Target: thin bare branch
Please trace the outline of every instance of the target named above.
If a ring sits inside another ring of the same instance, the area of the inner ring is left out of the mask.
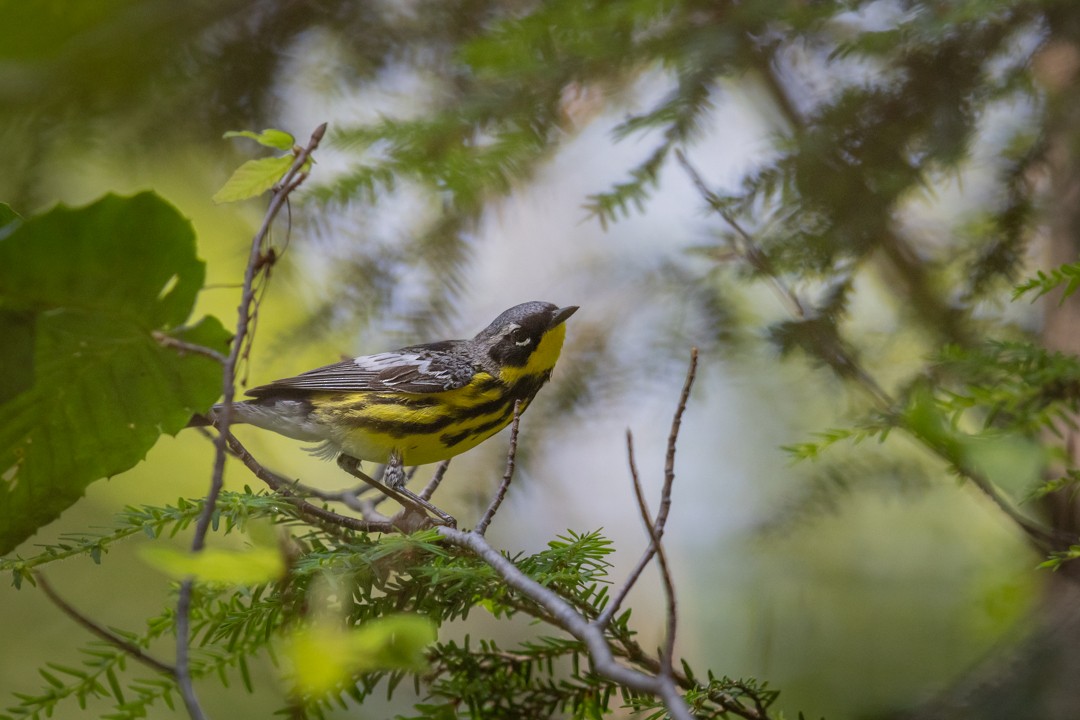
[[[722,201],[707,185],[699,173],[681,150],[676,150],[676,157],[704,200],[736,233],[742,240],[741,245],[732,243],[731,250],[767,279],[773,287],[776,294],[795,318],[807,319],[810,315],[801,299],[779,274],[752,236],[736,219],[724,205]],[[835,358],[835,364],[849,369],[858,382],[858,386],[868,393],[881,410],[888,411],[892,406],[892,399],[869,373],[867,373],[843,344],[838,344],[836,351],[840,357]]]
[[[657,527],[652,520],[641,482],[635,459],[632,433],[627,430],[627,451],[634,491],[640,515],[651,541],[650,548],[656,556],[660,569],[667,607],[666,615],[667,621],[664,649],[661,655],[661,665],[659,675],[666,678],[669,682],[673,682],[673,663],[674,645],[677,627],[677,608],[673,581],[666,555]],[[670,485],[665,482],[665,494],[670,496]]]
[[[521,400],[516,400],[515,404],[505,471],[499,486],[488,507],[475,528],[475,532],[481,535],[485,534],[487,528],[504,499],[514,474],[520,418]]]
[[[34,573],[35,582],[41,589],[49,600],[65,614],[80,626],[107,643],[123,651],[152,670],[172,677],[176,675],[175,668],[154,658],[146,653],[142,648],[117,635],[84,615],[58,595],[56,591],[47,580],[44,574],[39,571]]]
[[[673,416],[669,432],[665,459],[664,480],[661,496],[661,501],[654,524],[658,537],[662,537],[671,505],[671,490],[675,477],[674,467],[677,443],[683,417],[696,376],[698,364],[698,350],[695,346],[691,351],[690,362],[675,412]]]
[[[622,605],[626,597],[650,562],[655,552],[655,544],[652,540],[653,533],[650,532],[650,541],[645,550],[622,584],[597,618],[594,623],[602,628],[606,627]],[[630,470],[633,484],[637,487],[641,485],[636,465],[631,454],[629,461]],[[628,428],[627,433],[628,448],[632,446],[631,432]],[[655,525],[650,522],[650,527],[655,529]]]
[[[361,500],[362,507],[370,508],[372,512],[377,511],[378,506],[391,499],[390,495],[379,492],[377,487],[367,483],[353,488],[356,498]],[[442,476],[437,468],[435,475],[422,492],[417,496],[428,501],[442,479]],[[418,471],[420,466],[413,466],[406,472],[406,484],[411,481]],[[388,466],[382,465],[379,471],[371,476],[381,483]],[[361,498],[365,494],[375,494],[370,498]],[[429,487],[432,489],[425,495]],[[370,517],[365,512],[365,517]],[[434,487],[430,486],[434,481]],[[450,461],[442,461],[446,463]]]
[[[341,503],[350,509],[358,513],[366,520],[380,521],[384,520],[389,521],[388,517],[382,514],[376,509],[375,498],[369,499],[361,497],[363,491],[370,487],[365,485],[339,491],[325,491],[298,483],[294,483],[292,487],[298,490],[300,494],[317,498],[324,501]],[[388,496],[379,496],[383,498]]]
[[[651,522],[650,543],[624,582],[595,621],[600,628],[606,627],[619,609],[630,591],[657,551],[657,543],[651,539],[654,531],[657,540],[662,538],[671,506],[671,491],[675,476],[674,471],[675,452],[682,419],[696,375],[698,362],[698,348],[692,348],[690,363],[669,432],[665,462],[664,480],[660,505],[655,520]],[[634,461],[631,432],[627,430],[628,456],[632,480],[635,488],[640,487],[640,478]]]
[[[901,424],[901,428],[955,469],[961,475],[970,481],[1019,527],[1026,533],[1034,546],[1042,551],[1060,549],[1076,543],[1079,539],[1074,535],[1057,531],[1026,517],[986,478],[973,468],[958,464],[948,450],[934,443],[927,442],[914,430]],[[793,315],[800,318],[808,317],[805,306],[794,291],[775,272],[748,232],[738,224],[717,195],[711,191],[680,149],[675,154],[702,197],[743,240],[744,248],[733,247],[733,251],[740,255],[757,270],[771,279],[774,287]],[[928,315],[940,317],[930,323],[940,327],[947,326],[945,334],[964,345],[966,340],[950,319],[954,314],[951,309],[941,309],[939,299],[930,291],[916,256],[893,230],[889,230],[883,245],[889,258],[902,273],[910,286],[911,295],[926,300],[924,306],[937,308]],[[839,342],[836,347],[837,357],[832,361],[848,369],[857,386],[867,393],[883,413],[895,415],[896,402],[843,344]]]
[[[215,440],[215,456],[210,486],[202,513],[197,521],[191,547],[194,553],[203,548],[223,483],[225,462],[228,450],[227,439],[232,419],[236,368],[239,357],[245,348],[254,298],[256,277],[264,266],[263,248],[274,220],[289,196],[308,175],[301,170],[321,141],[327,126],[324,122],[313,133],[307,145],[298,152],[291,167],[276,187],[260,228],[253,238],[244,277],[235,335],[223,368],[223,402],[215,420],[220,434]],[[205,714],[194,691],[188,663],[190,636],[190,608],[194,582],[191,577],[181,583],[177,604],[176,682],[191,720],[205,720]]]
[[[676,158],[701,196],[713,211],[720,215],[742,240],[742,244],[731,242],[731,250],[767,279],[773,286],[782,302],[786,304],[791,313],[799,317],[806,317],[807,313],[804,305],[799,297],[774,269],[767,256],[760,249],[749,233],[744,229],[717,194],[710,189],[700,174],[680,149],[675,149]]]
[[[634,691],[651,694],[662,699],[671,717],[677,720],[692,720],[692,716],[684,700],[668,679],[646,674],[621,664],[615,659],[602,628],[590,622],[552,590],[539,584],[520,571],[507,557],[492,547],[481,534],[440,526],[436,529],[443,539],[451,544],[471,551],[498,573],[506,584],[540,606],[549,613],[556,624],[585,645],[592,661],[593,670],[599,675],[622,685]]]
[[[441,483],[449,467],[450,460],[444,460],[438,464],[432,478],[418,496],[426,500],[430,500],[435,491]]]
[[[159,331],[154,331],[150,334],[156,342],[164,347],[172,348],[177,350],[181,353],[190,353],[202,355],[214,360],[220,364],[224,365],[227,361],[227,357],[223,354],[211,348],[183,341]]]

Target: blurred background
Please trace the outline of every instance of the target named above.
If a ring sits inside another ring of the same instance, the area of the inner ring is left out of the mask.
[[[657,502],[670,423],[692,346],[701,350],[701,371],[682,427],[668,540],[681,607],[679,649],[696,667],[769,681],[789,717],[1073,717],[1080,704],[1066,681],[1075,659],[1044,644],[1045,618],[1067,616],[1071,589],[1034,568],[1042,559],[1001,511],[916,442],[898,435],[833,446],[820,459],[795,462],[783,448],[860,421],[873,407],[863,391],[822,357],[820,345],[783,334],[792,310],[767,273],[730,248],[739,235],[695,185],[695,172],[761,247],[777,273],[856,349],[864,367],[889,391],[930,372],[941,348],[988,338],[1033,338],[1060,350],[1076,342],[1068,305],[1011,303],[1011,286],[1035,268],[1075,260],[1074,116],[1080,11],[1054,2],[684,2],[296,1],[0,2],[0,143],[5,149],[0,198],[25,216],[59,203],[82,205],[106,194],[154,189],[192,219],[209,276],[197,310],[233,324],[242,270],[264,203],[216,206],[209,199],[239,163],[264,151],[250,142],[220,139],[225,130],[280,128],[304,141],[320,122],[331,124],[310,180],[274,234],[284,253],[265,295],[246,378],[252,386],[349,356],[478,332],[506,307],[532,299],[579,305],[555,376],[523,421],[519,473],[489,537],[511,553],[536,551],[561,532],[601,529],[616,543],[616,582],[646,548],[627,469],[625,430],[632,430],[646,488]],[[213,456],[203,436],[187,431],[161,441],[135,470],[91,486],[88,497],[21,549],[76,529],[105,524],[122,507],[204,494]],[[137,630],[168,594],[168,581],[138,560],[134,539],[93,565],[80,559],[49,570],[57,589],[104,623]],[[87,637],[30,588],[0,590],[0,694],[34,691],[42,662],[70,658]],[[436,500],[467,526],[478,517],[502,473],[506,434],[457,459]],[[293,441],[240,427],[237,433],[263,464],[327,489],[343,482],[335,466],[310,457]],[[253,695],[204,689],[211,716],[262,717],[281,705],[282,687],[266,662]],[[647,573],[629,599],[645,646],[660,642],[663,617],[658,578]],[[1042,455],[1001,457],[995,480],[1019,499],[1040,479]],[[473,620],[475,626],[514,639],[530,630]],[[385,717],[388,707],[342,710],[340,717]],[[229,467],[228,486],[256,485],[240,466]],[[1054,657],[1037,667],[1017,659]]]

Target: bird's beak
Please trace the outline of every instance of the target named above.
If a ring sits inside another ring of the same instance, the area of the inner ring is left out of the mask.
[[[577,306],[568,306],[566,307],[560,308],[555,311],[553,317],[550,327],[553,328],[564,322],[580,308]]]

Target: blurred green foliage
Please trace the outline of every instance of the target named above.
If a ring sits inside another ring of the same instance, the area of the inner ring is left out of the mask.
[[[1075,150],[1076,53],[1080,38],[1080,8],[1053,0],[844,2],[667,0],[515,2],[317,3],[172,3],[130,0],[72,10],[64,3],[8,3],[0,36],[0,128],[10,155],[0,194],[30,211],[53,200],[50,158],[73,145],[102,144],[112,153],[148,153],[148,141],[203,141],[228,128],[272,125],[285,61],[306,39],[326,37],[329,94],[373,91],[397,71],[421,78],[407,110],[335,123],[334,143],[351,157],[347,169],[312,192],[313,213],[368,213],[404,194],[415,202],[407,237],[393,243],[357,243],[319,279],[332,288],[311,327],[404,315],[418,332],[446,318],[467,286],[475,234],[491,201],[524,186],[578,131],[603,114],[622,113],[610,137],[648,146],[622,179],[583,198],[586,214],[607,226],[644,212],[676,171],[690,175],[713,159],[698,153],[698,143],[718,133],[714,115],[733,84],[753,88],[772,148],[733,190],[694,182],[710,229],[693,260],[613,275],[643,292],[673,287],[683,311],[705,319],[695,342],[721,356],[735,338],[763,336],[790,365],[805,357],[818,372],[811,381],[829,402],[828,419],[815,420],[811,441],[791,445],[823,482],[784,488],[788,507],[818,514],[845,506],[854,486],[936,487],[949,472],[970,483],[1046,531],[1055,568],[1077,555],[1072,497],[1080,473],[1069,451],[1080,399],[1075,357],[1045,348],[1035,330],[1001,309],[1013,294],[1074,291],[1076,268],[1070,263],[1024,280],[1032,250],[1047,235],[1060,235]],[[442,643],[435,654],[445,671],[423,716],[474,712],[516,700],[539,712],[602,713],[613,696],[579,671],[581,648],[552,639],[515,647],[511,664],[498,644]],[[420,541],[412,550],[431,563],[385,570],[384,559],[401,548],[302,530],[303,562],[368,567],[351,580],[367,592],[385,582],[414,609],[460,615],[480,596],[494,612],[511,613],[478,568]],[[209,598],[199,608],[209,649],[197,673],[241,665],[282,621],[280,604],[300,599],[260,587]],[[599,324],[560,409],[601,398],[614,377],[633,389],[657,374],[653,359],[630,358]],[[36,317],[30,308],[4,306],[0,402],[11,403],[29,386]],[[981,190],[932,233],[904,221],[920,203],[930,203],[964,180],[977,180]],[[9,565],[25,581],[30,568],[72,553],[93,556],[131,528],[123,518],[117,527]],[[288,508],[270,509],[255,495],[227,499],[238,524],[249,511],[289,523]],[[425,272],[424,294],[403,305],[397,280],[407,268]],[[146,508],[147,526],[183,527],[176,508]],[[1023,589],[1010,592],[994,616],[1013,620],[1029,601]],[[760,290],[778,291],[790,314],[778,318],[761,309]],[[146,439],[121,462],[88,466],[101,475],[131,464],[145,451]],[[570,577],[596,578],[598,569],[579,557],[565,568]],[[345,608],[350,620],[371,619],[367,596]],[[152,623],[144,641],[171,633],[167,613]],[[566,545],[607,552],[595,537],[578,535]],[[340,692],[366,699],[378,676]],[[859,312],[873,302],[885,309],[869,322]],[[139,709],[170,692],[159,682]],[[470,687],[457,672],[481,675],[486,683]],[[716,678],[705,678],[693,689],[707,697]],[[9,228],[18,220],[0,208],[0,222]],[[96,678],[74,693],[97,694]],[[237,637],[220,655],[215,642]],[[556,580],[538,563],[536,576]]]

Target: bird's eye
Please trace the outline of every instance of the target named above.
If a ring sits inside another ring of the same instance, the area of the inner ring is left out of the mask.
[[[511,332],[509,337],[514,344],[520,347],[528,346],[531,343],[532,339],[524,329],[520,328],[515,328]]]

